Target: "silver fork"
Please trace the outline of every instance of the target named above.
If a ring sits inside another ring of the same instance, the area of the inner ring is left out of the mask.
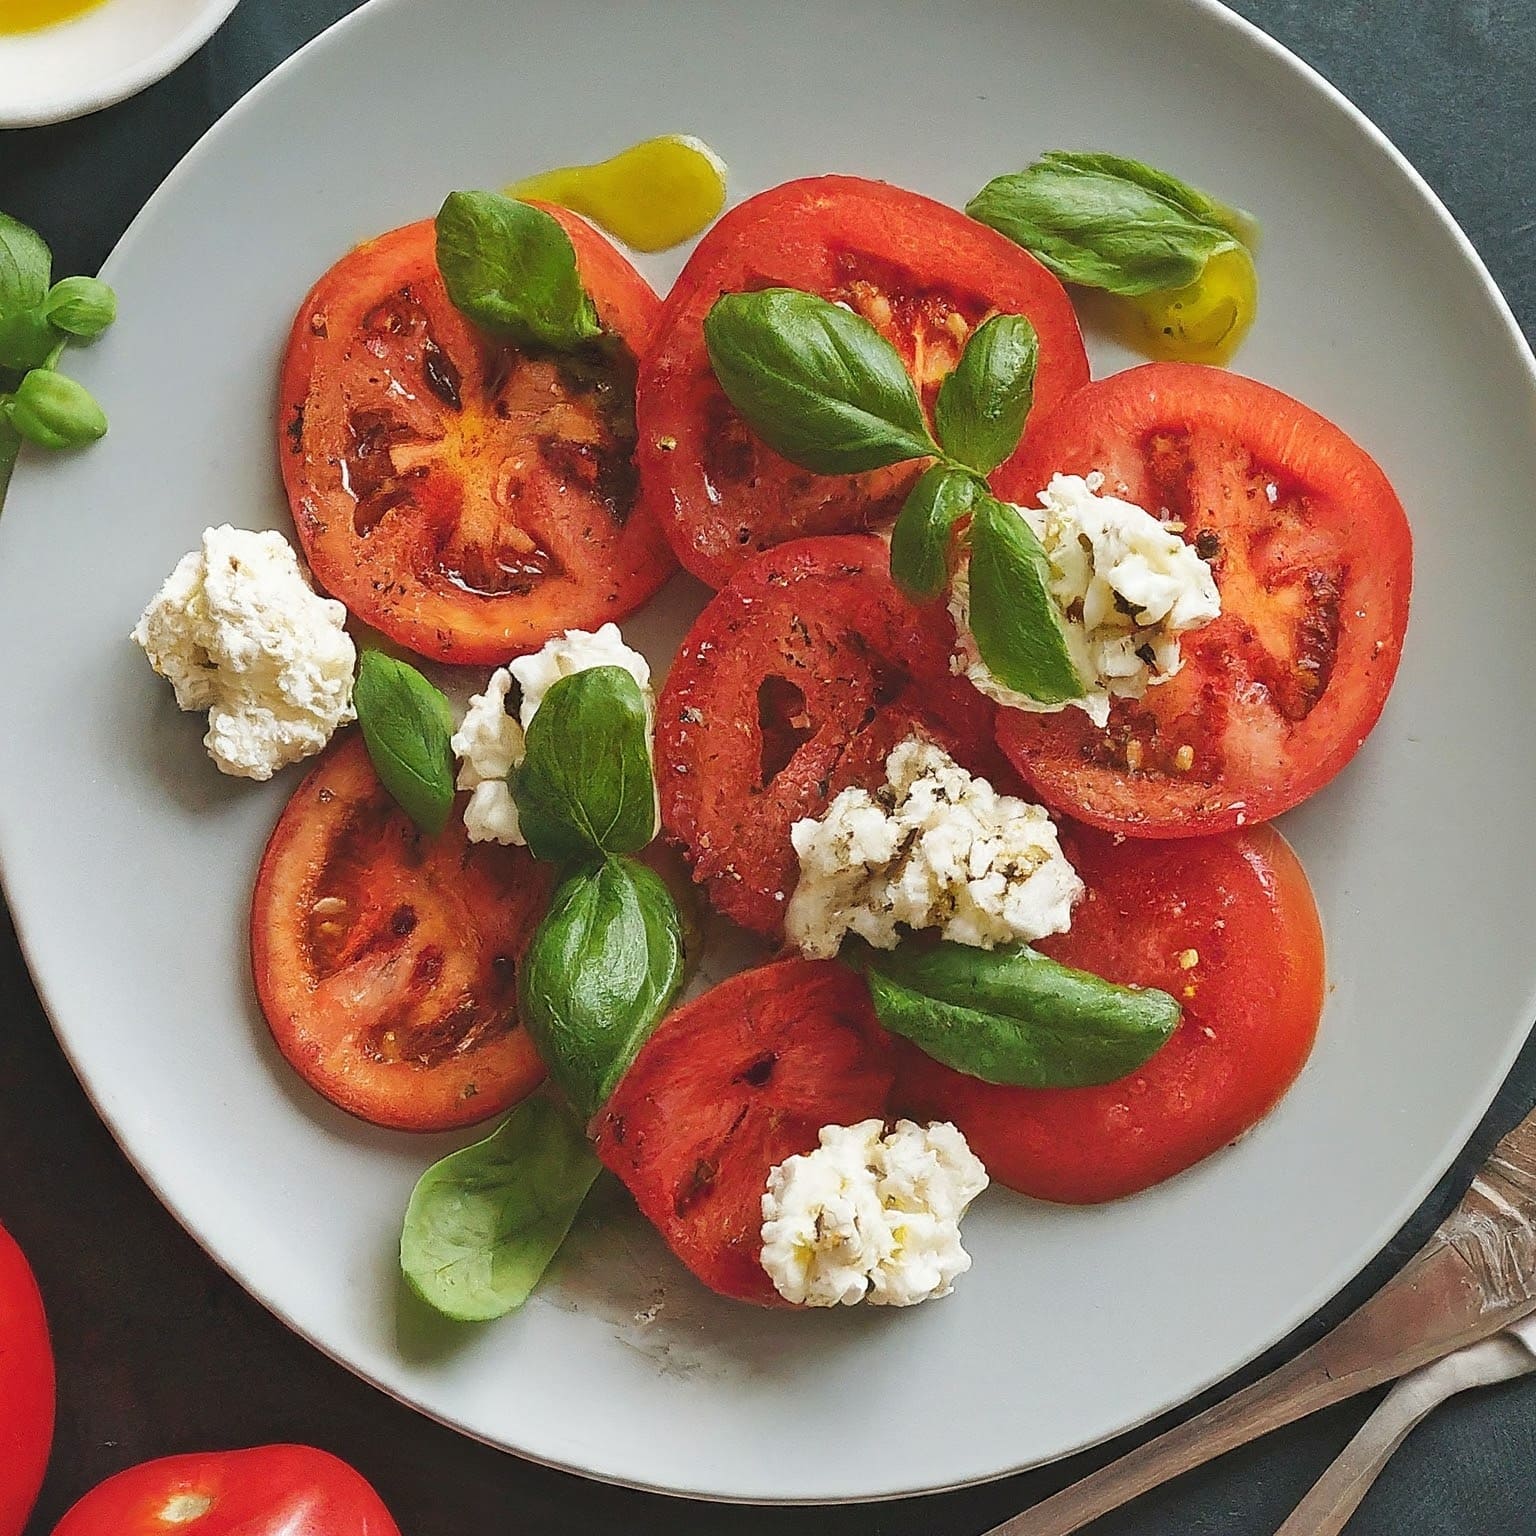
[[[1536,1309],[1536,1115],[1535,1111],[1499,1143],[1459,1205],[1420,1252],[1371,1299],[1316,1344],[1256,1383],[997,1527],[986,1536],[1065,1536],[1176,1476],[1287,1423],[1399,1377],[1498,1333]]]
[[[1521,1319],[1502,1332],[1414,1371],[1400,1380],[1277,1532],[1275,1536],[1339,1536],[1393,1453],[1424,1418],[1448,1398],[1460,1392],[1536,1372],[1536,1316]]]

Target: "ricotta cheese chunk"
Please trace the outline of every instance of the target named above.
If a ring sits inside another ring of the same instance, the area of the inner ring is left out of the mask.
[[[520,723],[525,732],[550,687],[562,678],[584,670],[604,666],[617,666],[631,673],[646,699],[649,713],[654,716],[654,700],[650,686],[650,669],[645,657],[624,643],[620,629],[613,623],[606,623],[594,632],[571,630],[546,642],[539,651],[510,662],[510,672],[521,688]]]
[[[1098,726],[1106,725],[1113,698],[1143,698],[1147,688],[1174,676],[1181,668],[1180,636],[1209,624],[1221,611],[1219,592],[1208,563],[1174,531],[1138,505],[1102,493],[1103,476],[1095,473],[1085,477],[1056,474],[1039,497],[1039,507],[1014,507],[1040,540],[1047,561],[1049,593],[1064,615],[1067,647],[1087,692],[1070,703],[1086,711]],[[1056,712],[1066,704],[1043,705],[1004,685],[982,661],[970,629],[968,566],[963,563],[951,587],[950,605],[960,643],[951,667],[1002,705],[1034,712]]]
[[[946,940],[986,948],[1009,942],[1027,942],[1067,930],[1084,885],[1062,851],[1054,825],[1044,808],[994,790],[987,780],[972,776],[937,745],[914,736],[896,747],[886,761],[887,784],[871,793],[859,787],[842,790],[820,818],[795,822],[790,834],[801,875],[786,912],[786,936],[809,958],[831,958],[848,932],[883,950],[896,947],[901,929],[937,929]]]
[[[182,710],[209,712],[206,748],[221,772],[264,782],[283,766],[320,752],[340,725],[355,719],[352,698],[356,654],[342,603],[319,596],[289,543],[278,531],[254,532],[225,525],[205,530],[200,547],[181,559],[131,633],[157,673],[171,682]]]
[[[960,1224],[968,1206],[988,1184],[986,1171],[957,1128],[945,1121],[924,1127],[902,1119],[888,1134],[879,1118],[853,1125],[823,1127],[815,1151],[789,1158],[771,1170],[762,1202],[761,1263],[781,1296],[797,1305],[829,1307],[868,1301],[873,1305],[906,1306],[951,1294],[955,1279],[972,1265],[961,1243]]]
[[[524,754],[524,731],[517,718],[507,712],[506,703],[512,683],[511,671],[503,666],[491,674],[484,692],[472,696],[464,718],[450,744],[459,761],[457,788],[471,792],[463,814],[469,841],[525,845],[518,811],[508,777],[513,768],[522,762]]]

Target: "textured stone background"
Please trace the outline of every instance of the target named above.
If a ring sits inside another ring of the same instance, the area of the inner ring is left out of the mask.
[[[593,1486],[474,1445],[388,1401],[287,1332],[225,1277],[157,1205],[100,1126],[53,1041],[0,908],[0,1215],[33,1258],[51,1309],[60,1367],[60,1416],[52,1468],[31,1532],[43,1536],[73,1499],[109,1473],[153,1455],[289,1439],[319,1444],[354,1462],[382,1491],[408,1536],[460,1536],[490,1529],[545,1536],[611,1531],[633,1536],[702,1536],[728,1526],[740,1536],[972,1536],[1124,1448],[1128,1441],[1002,1484],[910,1503],[813,1512],[720,1510]],[[1536,0],[1239,0],[1236,7],[1322,71],[1380,124],[1436,188],[1486,258],[1529,335],[1536,320]],[[281,59],[352,5],[352,0],[245,0],[218,35],[176,74],[134,100],[79,123],[0,135],[0,207],[44,229],[63,272],[94,271],[151,191],[208,124]],[[1531,1536],[1536,1519],[1536,1380],[1463,1397],[1440,1411],[1396,1458],[1350,1528],[1351,1536]],[[1366,1398],[1276,1434],[1099,1523],[1104,1536],[1268,1536],[1370,1409]],[[1302,1346],[1379,1285],[1439,1221],[1495,1138],[1536,1101],[1536,1045],[1527,1050],[1480,1134],[1429,1204],[1351,1290],[1240,1381]]]

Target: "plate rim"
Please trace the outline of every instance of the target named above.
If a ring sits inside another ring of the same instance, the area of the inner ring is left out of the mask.
[[[608,1486],[726,1506],[800,1508],[889,1503],[979,1487],[1058,1462],[1133,1433],[1211,1391],[1279,1346],[1369,1267],[1413,1217],[1479,1129],[1536,1025],[1536,1021],[1515,1028],[1492,1074],[1402,1206],[1372,1233],[1361,1258],[1344,1261],[1286,1313],[1278,1331],[1250,1352],[1180,1395],[1106,1434],[1073,1442],[1051,1457],[1028,1461],[958,1480],[880,1493],[812,1497],[788,1495],[756,1498],[620,1476],[509,1445],[416,1400],[337,1351],[298,1322],[274,1299],[216,1251],[155,1179],[121,1132],[104,1094],[98,1095],[61,1027],[48,992],[33,963],[30,920],[12,898],[4,817],[0,817],[0,883],[29,977],[56,1041],[93,1109],[136,1174],[201,1251],[287,1329],[351,1375],[411,1411],[500,1453]],[[1313,91],[1377,152],[1419,205],[1450,235],[1462,265],[1481,290],[1522,368],[1532,402],[1536,405],[1536,355],[1505,297],[1469,236],[1430,184],[1381,127],[1314,66],[1221,0],[1160,0],[1166,10],[1191,12],[1226,32]],[[232,121],[271,85],[375,10],[424,0],[367,0],[323,29],[257,81],[199,136],[161,181],[115,243],[100,271],[106,279],[168,194]],[[233,10],[239,0],[215,0],[220,19],[170,67],[185,61]],[[132,93],[134,86],[98,106]],[[24,453],[19,469],[36,455]]]

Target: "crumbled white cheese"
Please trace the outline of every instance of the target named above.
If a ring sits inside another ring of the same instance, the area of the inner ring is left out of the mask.
[[[1209,566],[1186,541],[1139,506],[1100,492],[1104,477],[1056,475],[1039,497],[1040,507],[1014,507],[1039,538],[1048,562],[1050,594],[1064,615],[1067,647],[1087,692],[1071,702],[1105,726],[1113,697],[1142,698],[1148,687],[1176,675],[1182,664],[1179,636],[1207,625],[1220,614],[1220,596]],[[978,689],[1003,705],[1035,712],[1055,712],[1066,705],[1043,705],[1004,685],[982,662],[969,627],[968,564],[962,563],[951,589],[950,605],[960,643],[952,669],[967,676]]]
[[[560,679],[581,671],[603,666],[616,666],[629,671],[639,685],[650,712],[654,714],[654,702],[650,687],[650,669],[645,657],[625,644],[618,626],[608,622],[592,633],[573,629],[546,642],[539,651],[510,662],[510,672],[521,688],[520,722],[525,731],[549,688]]]
[[[821,818],[795,822],[790,835],[800,866],[800,878],[786,912],[787,938],[810,958],[830,958],[850,931],[883,950],[896,947],[899,924],[911,929],[938,928],[945,939],[984,948],[1065,931],[1084,886],[1061,849],[1054,825],[1044,808],[996,791],[985,779],[973,777],[936,744],[914,737],[896,746],[886,761],[887,784],[871,794],[860,787],[842,790]]]
[[[341,603],[318,596],[290,544],[280,533],[240,530],[226,525],[205,530],[200,548],[183,557],[142,616],[131,636],[144,650],[155,671],[171,682],[182,710],[210,712],[205,745],[222,773],[266,781],[281,767],[321,751],[338,727],[355,718],[351,697],[357,652],[345,629],[346,611]]]
[[[521,845],[525,843],[508,776],[524,757],[524,732],[517,719],[507,712],[506,701],[513,681],[509,669],[501,668],[492,673],[483,693],[472,696],[463,720],[451,740],[452,749],[460,761],[456,787],[472,792],[463,813],[469,841]]]
[[[852,1305],[866,1298],[874,1305],[905,1306],[950,1294],[956,1278],[972,1265],[960,1241],[960,1222],[968,1206],[989,1183],[985,1170],[955,1126],[942,1122],[925,1127],[903,1119],[886,1135],[882,1120],[870,1119],[850,1127],[824,1126],[815,1152],[788,1158],[770,1171],[762,1204],[761,1262],[780,1295],[794,1304],[812,1306]]]

